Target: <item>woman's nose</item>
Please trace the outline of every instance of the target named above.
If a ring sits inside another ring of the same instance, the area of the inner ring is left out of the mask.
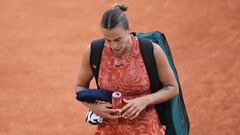
[[[116,49],[117,47],[117,43],[113,41],[109,43],[111,44],[110,45],[112,49]]]

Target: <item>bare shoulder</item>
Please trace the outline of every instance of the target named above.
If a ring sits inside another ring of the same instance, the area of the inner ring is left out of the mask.
[[[83,50],[83,54],[90,56],[91,52],[91,44],[90,44]]]
[[[165,59],[166,57],[164,52],[161,47],[157,44],[153,42],[152,41],[153,45],[153,47],[154,51],[153,49],[155,59]]]

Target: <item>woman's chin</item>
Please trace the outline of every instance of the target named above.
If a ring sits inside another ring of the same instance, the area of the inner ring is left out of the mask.
[[[122,56],[122,53],[114,53],[114,52],[112,53],[116,56]]]
[[[123,51],[117,50],[119,51],[113,51],[113,54],[117,56],[122,56],[123,55]]]

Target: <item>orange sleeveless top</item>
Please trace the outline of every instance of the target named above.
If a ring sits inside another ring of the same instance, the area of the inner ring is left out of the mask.
[[[105,42],[102,54],[101,63],[99,73],[99,85],[101,89],[106,89],[112,91],[117,91],[122,93],[126,99],[130,99],[150,94],[150,83],[146,69],[140,52],[139,43],[137,37],[132,37],[133,43],[133,47],[128,53],[123,56],[114,56],[109,45]],[[158,116],[156,111],[153,105],[146,107],[139,115],[138,117],[132,120],[127,119],[119,122],[116,126],[116,124],[103,123],[98,125],[96,130],[95,135],[140,135],[144,134],[151,135],[165,135],[165,127],[160,124]]]

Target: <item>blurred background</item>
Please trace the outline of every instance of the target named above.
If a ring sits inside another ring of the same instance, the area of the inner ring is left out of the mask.
[[[127,12],[131,27],[131,31],[144,32],[154,31],[158,30],[165,33],[171,48],[175,64],[178,71],[182,86],[183,93],[191,124],[191,135],[236,135],[240,133],[240,119],[239,115],[240,109],[240,71],[240,58],[239,54],[240,48],[240,0],[188,0],[181,1],[171,0],[153,0],[149,1],[143,0],[48,0],[41,1],[33,0],[0,0],[0,114],[0,135],[88,135],[93,134],[95,127],[85,123],[85,115],[87,108],[85,107],[75,99],[74,82],[81,58],[81,54],[84,48],[93,40],[101,37],[101,33],[99,28],[99,24],[102,13],[107,9],[115,2],[122,2],[127,3],[129,8]]]

